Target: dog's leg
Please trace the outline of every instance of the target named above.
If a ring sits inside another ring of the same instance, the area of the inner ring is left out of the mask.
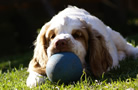
[[[45,76],[39,74],[33,71],[31,71],[30,70],[29,75],[26,82],[27,86],[31,88],[41,84],[45,82]]]
[[[110,42],[107,43],[108,50],[111,56],[113,61],[112,68],[116,68],[115,69],[118,67],[120,67],[119,64],[118,56],[116,46],[114,45],[114,41],[113,43],[111,39]]]
[[[126,45],[125,52],[126,52],[128,56],[130,56],[134,57],[134,59],[138,58],[138,47],[133,47],[132,44],[128,43]]]
[[[119,61],[124,60],[126,57],[126,53],[123,51],[118,51],[118,57]]]
[[[110,33],[112,37],[112,39],[116,47],[118,52],[118,56],[120,60],[124,59],[126,55],[127,56],[131,56],[135,58],[135,59],[138,58],[138,48],[137,47],[133,47],[130,43],[126,43],[128,42],[121,36],[123,35],[119,35],[121,34],[117,32],[108,27],[107,28]]]

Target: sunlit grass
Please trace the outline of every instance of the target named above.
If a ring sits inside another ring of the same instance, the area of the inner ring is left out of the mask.
[[[101,79],[93,79],[89,77],[86,77],[86,78],[75,83],[68,84],[68,85],[53,83],[51,82],[46,78],[46,82],[43,84],[39,86],[33,88],[30,89],[32,90],[102,90],[100,89],[105,90],[124,90],[132,88],[130,89],[134,90],[133,89],[137,90],[138,88],[138,76],[135,77],[137,78],[130,78],[132,77],[127,78],[124,80],[123,80],[120,78],[119,78],[115,80],[113,80],[113,79],[109,77],[110,79],[110,81],[106,79],[109,79],[104,77]],[[26,79],[28,75],[27,71],[26,73],[26,68],[21,68],[17,70],[16,68],[15,68],[10,71],[4,72],[5,73],[0,72],[0,90],[29,90],[30,88],[29,89],[26,85]],[[117,71],[117,69],[114,73],[115,77],[117,72]]]
[[[78,82],[74,82],[67,85],[55,83],[50,82],[47,77],[45,80],[45,83],[39,86],[33,88],[30,90],[100,90],[98,89],[107,90],[115,90],[136,89],[134,90],[138,89],[138,60],[134,60],[130,58],[128,58],[128,59],[121,62],[120,63],[120,68],[111,70],[111,71],[104,74],[100,77],[98,78],[91,76],[93,77],[87,76],[84,72],[84,77],[80,80]],[[26,86],[26,80],[28,75],[27,68],[25,67],[21,64],[19,64],[19,67],[15,68],[11,68],[11,66],[9,66],[9,69],[2,71],[4,70],[0,69],[0,90],[29,90],[31,89]],[[15,55],[15,57],[18,62],[18,59],[20,60],[21,56],[18,58]],[[23,55],[23,57],[26,56],[27,58],[27,55]],[[7,67],[8,69],[8,66]]]

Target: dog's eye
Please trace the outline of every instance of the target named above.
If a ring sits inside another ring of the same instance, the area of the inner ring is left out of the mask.
[[[56,35],[54,34],[52,34],[50,38],[50,39],[54,39]]]
[[[82,33],[80,31],[76,31],[76,32],[72,34],[75,39],[80,39],[78,38],[82,37]]]

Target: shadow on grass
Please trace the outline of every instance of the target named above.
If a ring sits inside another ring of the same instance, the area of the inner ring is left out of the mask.
[[[91,76],[92,80],[106,81],[105,80],[107,81],[105,82],[109,82],[109,83],[113,81],[119,81],[117,80],[125,81],[129,78],[133,79],[132,80],[137,78],[138,72],[138,58],[137,60],[131,59],[130,58],[122,61],[120,61],[120,68],[110,70],[110,71],[105,73],[100,77],[98,78]]]

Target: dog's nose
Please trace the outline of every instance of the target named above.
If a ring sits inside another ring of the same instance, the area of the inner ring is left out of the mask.
[[[57,40],[55,43],[56,50],[57,49],[61,49],[67,46],[67,40],[65,39],[59,39],[61,40]]]

